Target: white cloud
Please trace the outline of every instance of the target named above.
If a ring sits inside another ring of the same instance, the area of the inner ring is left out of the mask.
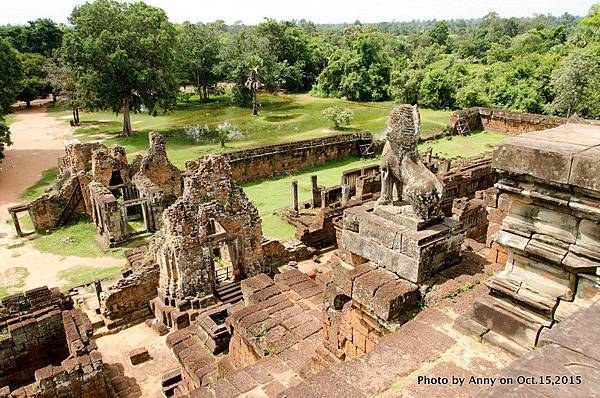
[[[436,19],[473,18],[482,17],[490,11],[495,11],[505,17],[515,16],[519,17],[528,16],[538,13],[560,15],[566,12],[576,15],[586,15],[595,0],[571,0],[567,2],[559,0],[454,0],[315,0],[145,0],[150,4],[163,8],[174,23],[189,20],[193,22],[207,22],[221,19],[230,24],[238,20],[252,24],[260,22],[265,17],[280,19],[305,19],[320,23],[353,22],[358,19],[363,22],[395,21],[409,21],[415,19]],[[16,24],[43,17],[48,17],[58,22],[65,22],[74,6],[84,3],[84,0],[21,0],[0,0],[0,24]]]

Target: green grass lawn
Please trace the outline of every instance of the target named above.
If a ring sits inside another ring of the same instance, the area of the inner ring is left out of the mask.
[[[5,120],[8,126],[10,126],[16,119],[16,115],[13,113],[12,113],[5,116]]]
[[[76,266],[58,272],[57,277],[66,282],[61,286],[61,290],[67,290],[77,286],[91,282],[98,279],[105,279],[114,277],[119,275],[123,268],[118,266],[110,267]]]
[[[444,157],[466,157],[475,156],[483,152],[494,150],[492,146],[508,138],[506,134],[490,131],[483,130],[474,132],[468,136],[459,136],[445,137],[435,140],[427,141],[419,146],[422,154],[426,147],[432,147],[434,155],[436,153]]]
[[[68,224],[46,234],[37,235],[31,242],[34,248],[42,252],[65,256],[96,257],[105,257],[124,258],[123,252],[122,248],[114,248],[104,252],[99,246],[94,239],[94,235],[98,233],[94,224],[90,222],[84,217],[80,217]],[[30,217],[24,217],[20,219],[21,228],[27,231],[33,229]]]
[[[55,184],[57,180],[58,168],[52,168],[47,170],[42,173],[42,177],[33,185],[29,187],[26,191],[21,194],[21,199],[28,201],[32,201],[36,199],[44,193],[47,189]]]
[[[306,94],[293,94],[277,95],[263,94],[258,97],[261,104],[258,116],[251,116],[251,109],[232,106],[228,96],[215,97],[210,103],[201,103],[193,98],[189,103],[179,103],[173,112],[155,117],[140,113],[132,115],[132,125],[135,131],[131,138],[121,137],[122,115],[116,115],[110,112],[80,112],[82,126],[76,130],[76,135],[83,141],[103,140],[108,145],[116,143],[124,146],[130,156],[147,151],[148,143],[147,132],[152,131],[161,132],[166,138],[169,157],[175,165],[182,167],[186,160],[194,159],[211,152],[219,152],[223,150],[218,143],[207,141],[197,142],[183,131],[186,127],[207,125],[213,127],[227,120],[244,135],[242,139],[227,143],[225,151],[320,137],[335,133],[332,129],[332,124],[321,116],[321,110],[338,104],[354,111],[354,122],[342,131],[348,132],[368,130],[381,137],[384,131],[387,115],[394,105],[394,102],[355,102],[339,99],[328,99],[313,97]],[[422,133],[437,131],[445,127],[452,112],[421,109]],[[49,108],[50,113],[68,123],[72,111],[60,106]]]
[[[263,235],[285,240],[295,236],[295,228],[282,220],[274,213],[277,209],[287,206],[291,206],[291,183],[293,179],[298,179],[299,201],[305,201],[311,199],[311,185],[310,176],[314,174],[318,175],[318,184],[324,186],[333,186],[340,183],[342,172],[347,169],[356,168],[378,163],[379,159],[364,160],[357,157],[353,157],[312,168],[306,169],[296,173],[259,182],[248,183],[242,185],[244,192],[257,208],[262,219]]]

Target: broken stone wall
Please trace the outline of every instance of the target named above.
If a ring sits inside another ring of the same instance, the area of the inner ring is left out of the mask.
[[[106,371],[95,343],[91,338],[92,326],[86,315],[78,309],[68,309],[72,304],[71,300],[54,290],[43,287],[2,299],[3,316],[0,325],[0,396],[23,398],[27,397],[48,398],[60,396],[70,398],[101,398],[113,396],[111,387],[107,384]]]
[[[0,371],[0,386],[9,386],[13,389],[33,382],[35,371],[48,365],[58,362],[67,357],[65,333],[62,321],[62,315],[59,308],[48,308],[31,313],[31,317],[24,319],[9,319],[10,323],[4,322],[0,329],[0,356],[2,365]]]
[[[326,349],[342,361],[350,359],[363,355],[371,351],[379,340],[379,338],[389,332],[376,318],[364,311],[358,303],[353,300],[348,300],[339,312],[328,308],[323,311],[323,343]]]
[[[452,209],[452,218],[455,219],[463,224],[465,230],[464,237],[467,238],[482,242],[486,240],[488,228],[488,214],[482,198],[482,191],[478,191],[474,198],[460,198],[454,199]]]
[[[339,134],[332,136],[283,144],[274,145],[227,153],[226,157],[230,163],[234,180],[239,183],[258,180],[269,177],[327,163],[328,162],[353,156],[361,155],[358,143],[371,142],[372,138],[371,133],[355,133],[351,134]]]
[[[97,350],[96,343],[91,339],[92,331],[92,325],[86,315],[79,310],[62,311],[62,317],[69,356],[58,364],[50,365],[35,371],[35,384],[19,389],[12,394],[16,397],[47,398],[59,396],[67,398],[107,398],[116,396],[109,381],[108,369],[102,361],[102,356]]]
[[[263,238],[262,248],[265,264],[271,267],[275,267],[286,264],[291,261],[295,261],[298,262],[312,258],[317,252],[316,250],[303,244],[303,243],[299,241],[289,240],[282,242],[276,239],[268,238]]]
[[[157,263],[152,263],[146,266],[132,272],[127,276],[122,278],[116,283],[110,286],[101,293],[101,303],[100,305],[103,317],[107,319],[105,323],[108,329],[113,329],[117,327],[134,324],[148,318],[152,315],[148,302],[157,296],[157,292],[159,273],[159,269]]]
[[[175,202],[175,201],[182,193],[182,175],[180,170],[171,163],[167,156],[165,139],[159,133],[153,132],[149,132],[149,139],[150,146],[147,154],[137,161],[138,164],[131,166],[136,169],[140,168],[133,177],[132,181],[139,193],[140,197],[145,198],[148,204],[147,209],[147,223],[150,231],[154,231],[160,228],[162,220],[161,218],[163,210]]]
[[[471,130],[484,129],[502,132],[514,135],[524,133],[554,128],[569,122],[569,118],[519,112],[515,112],[507,110],[482,107],[474,107],[455,112],[451,116],[448,126],[448,129],[451,133],[456,134],[456,124],[459,118],[464,118],[467,122]],[[571,120],[577,123],[600,125],[600,121],[576,118]]]
[[[91,182],[88,187],[92,208],[92,220],[96,225],[100,234],[106,241],[106,245],[113,245],[125,241],[129,233],[128,226],[121,208],[118,201],[110,190],[99,182]]]

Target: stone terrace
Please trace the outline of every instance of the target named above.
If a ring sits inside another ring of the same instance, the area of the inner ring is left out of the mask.
[[[278,398],[311,398],[324,397],[335,398],[384,396],[382,397],[415,397],[432,396],[465,397],[474,395],[484,386],[470,385],[459,386],[445,385],[430,385],[418,384],[416,376],[441,377],[450,377],[454,375],[462,377],[491,377],[515,359],[514,355],[495,346],[471,337],[454,327],[454,320],[469,309],[475,299],[487,290],[481,283],[470,290],[460,294],[454,279],[447,279],[436,291],[435,297],[445,297],[444,299],[432,298],[437,304],[424,309],[414,318],[395,331],[382,337],[372,351],[367,354],[349,361],[340,363],[309,378],[302,383],[281,393]],[[472,281],[483,278],[483,274],[475,273],[475,275],[462,274],[461,281]]]
[[[319,367],[315,359],[322,326],[321,305],[323,286],[296,269],[290,268],[275,276],[275,282],[263,274],[246,280],[242,283],[245,305],[230,310],[231,316],[227,319],[232,333],[229,354],[217,360],[199,343],[193,325],[169,335],[167,342],[172,348],[183,369],[183,387],[190,391],[190,396],[233,397],[241,396],[272,397],[288,388],[297,385]]]

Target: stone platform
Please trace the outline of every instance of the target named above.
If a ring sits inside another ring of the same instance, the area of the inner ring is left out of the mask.
[[[340,249],[369,260],[377,264],[401,278],[414,283],[420,283],[433,273],[456,263],[460,261],[460,249],[463,238],[461,232],[462,224],[454,219],[444,218],[434,225],[427,227],[422,225],[411,227],[398,219],[412,221],[399,212],[391,213],[380,208],[374,211],[374,202],[370,202],[364,205],[345,210],[339,242]]]
[[[524,134],[499,144],[494,153],[493,165],[501,176],[496,186],[509,204],[500,230],[495,235],[495,243],[508,253],[506,269],[486,282],[491,294],[478,300],[473,307],[472,316],[486,330],[503,335],[525,348],[535,347],[541,335],[554,325],[580,309],[587,307],[600,297],[600,223],[600,179],[596,173],[600,166],[600,126],[568,124],[549,130]]]

